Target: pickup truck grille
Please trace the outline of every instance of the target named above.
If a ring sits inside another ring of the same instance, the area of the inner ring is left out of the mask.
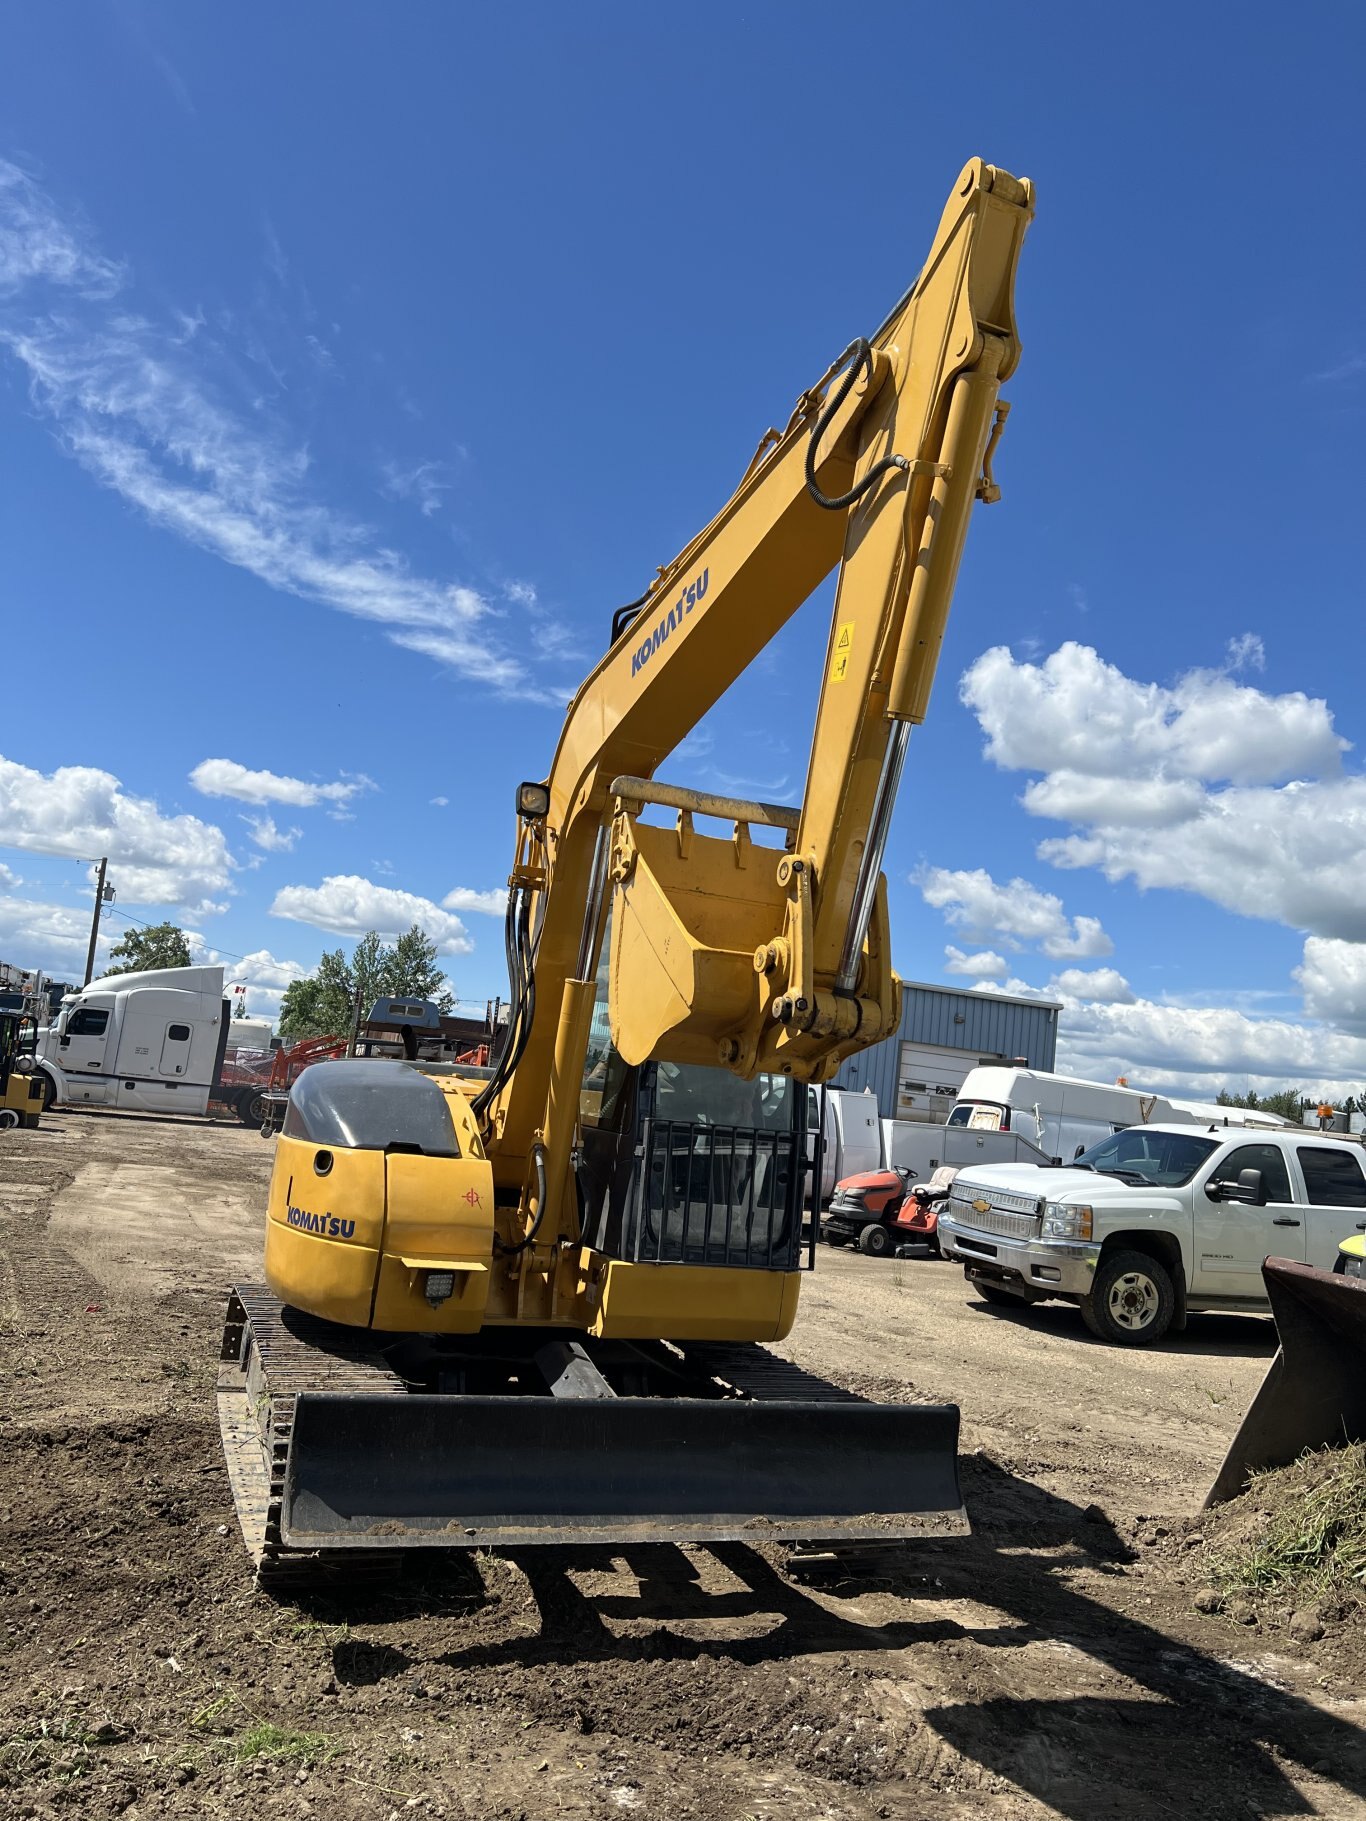
[[[973,1230],[1019,1239],[1035,1238],[1040,1230],[1038,1197],[984,1188],[978,1189],[960,1179],[954,1185],[950,1198],[950,1211],[955,1221]],[[977,1202],[990,1202],[987,1210],[979,1210]]]

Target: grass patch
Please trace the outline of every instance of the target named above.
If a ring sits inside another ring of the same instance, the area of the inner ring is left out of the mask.
[[[1212,1566],[1221,1585],[1254,1593],[1272,1591],[1336,1594],[1359,1600],[1366,1594],[1366,1444],[1308,1453],[1290,1467],[1255,1475],[1244,1497],[1260,1513],[1259,1520],[1238,1544],[1214,1559]]]
[[[243,1763],[260,1759],[288,1760],[309,1767],[338,1755],[341,1747],[327,1735],[321,1733],[292,1731],[268,1722],[261,1722],[251,1727],[233,1744],[232,1755],[236,1762]]]
[[[60,1718],[40,1719],[31,1726],[0,1740],[0,1773],[8,1771],[32,1774],[45,1773],[58,1781],[73,1780],[86,1774],[92,1765],[92,1748],[113,1743],[123,1736],[123,1730],[108,1722],[95,1726],[73,1714],[64,1714]]]

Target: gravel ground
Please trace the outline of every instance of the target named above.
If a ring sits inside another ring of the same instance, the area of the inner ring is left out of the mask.
[[[822,1251],[786,1354],[869,1397],[951,1398],[964,1410],[964,1484],[975,1536],[874,1554],[821,1579],[793,1569],[781,1548],[724,1547],[450,1558],[386,1594],[276,1603],[253,1590],[219,1457],[211,1394],[226,1284],[256,1277],[271,1145],[235,1125],[74,1112],[0,1141],[0,1814],[110,1816],[525,1817],[634,1815],[708,1821],[936,1821],[1366,1814],[1366,1746],[1359,1652],[1339,1633],[1270,1611],[1197,1610],[1211,1539],[1199,1502],[1274,1346],[1268,1321],[1193,1317],[1189,1334],[1153,1353],[1129,1354],[1095,1343],[1067,1307],[1003,1315],[977,1302],[952,1266]]]

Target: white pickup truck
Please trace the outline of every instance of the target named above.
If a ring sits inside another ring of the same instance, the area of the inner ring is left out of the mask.
[[[1361,1145],[1341,1137],[1290,1129],[1255,1134],[1235,1128],[1162,1124],[1124,1129],[1096,1144],[1065,1167],[1012,1164],[965,1167],[957,1177],[937,1226],[942,1253],[964,1264],[967,1280],[987,1301],[1007,1308],[1055,1297],[1078,1304],[1090,1331],[1111,1343],[1142,1346],[1184,1327],[1187,1311],[1269,1311],[1260,1270],[1264,1257],[1274,1255],[1332,1270],[1340,1240],[1366,1230],[1366,1170]]]

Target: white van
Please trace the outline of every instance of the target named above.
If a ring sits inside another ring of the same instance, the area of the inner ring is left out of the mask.
[[[1095,1082],[1018,1067],[984,1066],[969,1071],[947,1121],[949,1128],[980,1134],[1010,1134],[1015,1143],[986,1140],[977,1148],[982,1162],[1029,1161],[1068,1162],[1082,1150],[1124,1128],[1161,1122],[1167,1124],[1272,1127],[1288,1124],[1274,1115],[1168,1098],[1119,1085]],[[961,1142],[950,1147],[956,1154],[945,1159],[962,1165],[969,1160]]]

